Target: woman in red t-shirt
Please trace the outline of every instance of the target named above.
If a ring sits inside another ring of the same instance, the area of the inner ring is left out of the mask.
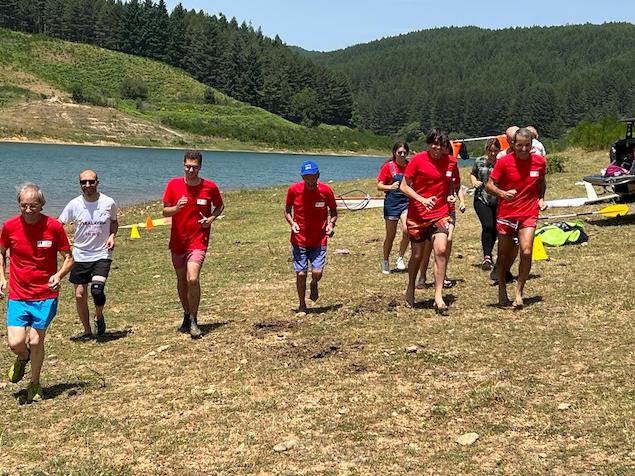
[[[382,273],[390,275],[390,268],[389,259],[399,222],[401,222],[402,234],[396,266],[401,272],[407,268],[403,257],[408,246],[409,240],[406,224],[406,216],[409,199],[399,188],[406,167],[408,163],[409,145],[405,142],[395,142],[392,151],[392,158],[383,164],[378,175],[377,190],[385,192],[384,207],[384,216],[386,231],[383,247],[383,260],[381,266]]]

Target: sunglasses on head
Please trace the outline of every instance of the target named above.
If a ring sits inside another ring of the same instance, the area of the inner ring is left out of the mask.
[[[80,180],[80,184],[83,185],[94,185],[98,182],[97,181],[96,179],[88,179],[84,180]]]

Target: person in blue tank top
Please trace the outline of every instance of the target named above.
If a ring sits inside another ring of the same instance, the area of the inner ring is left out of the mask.
[[[390,268],[389,259],[399,222],[401,222],[402,236],[396,266],[398,270],[402,271],[406,269],[406,264],[403,257],[409,242],[406,225],[406,216],[409,199],[400,189],[400,185],[408,161],[409,147],[406,142],[395,142],[392,151],[392,158],[384,163],[379,171],[377,189],[385,193],[384,206],[384,214],[386,233],[383,245],[383,257],[381,268],[382,274],[390,274]]]

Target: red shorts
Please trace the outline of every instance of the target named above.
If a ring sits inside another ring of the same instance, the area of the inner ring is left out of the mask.
[[[537,222],[537,217],[526,217],[524,218],[497,218],[496,223],[496,229],[498,234],[502,235],[515,237],[518,236],[518,231],[524,228],[536,228]]]
[[[172,261],[174,268],[185,268],[188,262],[194,262],[202,265],[205,260],[206,250],[196,249],[194,250],[189,250],[183,254],[177,254],[173,252],[171,253]]]
[[[416,221],[411,219],[407,219],[407,227],[409,236],[411,241],[417,243],[432,239],[432,235],[440,233],[449,234],[449,230],[451,223],[451,219],[448,215],[444,217],[431,219],[430,220]]]

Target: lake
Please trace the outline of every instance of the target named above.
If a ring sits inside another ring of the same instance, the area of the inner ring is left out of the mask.
[[[78,174],[86,168],[94,169],[98,174],[100,181],[100,191],[112,197],[121,206],[147,201],[161,199],[168,178],[184,175],[182,166],[184,150],[169,149],[11,143],[0,143],[0,221],[17,214],[16,187],[28,180],[37,184],[43,189],[47,202],[44,213],[57,217],[68,201],[80,193]],[[201,176],[215,181],[222,191],[247,188],[257,188],[290,184],[300,180],[299,169],[304,160],[315,160],[319,165],[323,182],[375,177],[385,158],[360,156],[334,156],[273,153],[204,151]],[[335,194],[347,192],[334,186]],[[366,191],[372,194],[376,192],[374,188]]]
[[[47,202],[44,213],[57,217],[69,200],[80,194],[78,175],[83,169],[92,168],[97,172],[100,180],[99,190],[115,199],[119,205],[127,205],[161,198],[167,181],[171,177],[183,175],[183,160],[184,150],[169,149],[10,143],[0,143],[0,161],[2,172],[0,176],[0,221],[17,214],[16,187],[27,181],[35,182],[43,189]],[[351,157],[271,153],[204,151],[201,176],[215,181],[221,190],[265,187],[292,183],[300,180],[299,169],[304,160],[315,160],[320,168],[322,181],[375,177],[384,158],[356,156]],[[346,190],[334,190],[341,193]]]

